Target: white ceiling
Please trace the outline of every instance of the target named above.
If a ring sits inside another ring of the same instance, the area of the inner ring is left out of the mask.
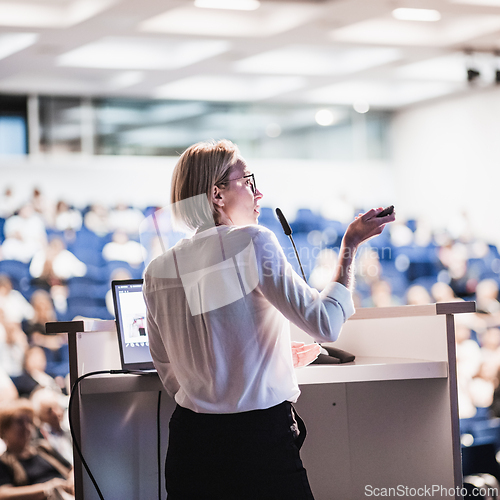
[[[261,0],[259,9],[248,11],[199,8],[190,0],[0,0],[0,92],[66,95],[145,97],[194,100],[261,101],[326,104],[368,103],[371,107],[392,109],[456,93],[473,92],[474,88],[493,85],[498,58],[493,55],[500,47],[500,0]],[[392,13],[396,8],[435,8],[442,17],[436,22],[397,20]],[[471,86],[466,79],[467,65],[472,65],[481,72],[480,81]],[[474,54],[465,55],[470,48]],[[233,6],[240,0],[231,0]]]

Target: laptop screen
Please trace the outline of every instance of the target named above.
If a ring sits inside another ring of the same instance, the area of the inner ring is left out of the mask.
[[[143,279],[129,279],[131,280],[112,281],[112,289],[121,359],[123,369],[131,369],[135,370],[146,369],[154,369],[152,360],[149,349],[149,343],[146,324],[146,306],[142,291],[143,283]]]

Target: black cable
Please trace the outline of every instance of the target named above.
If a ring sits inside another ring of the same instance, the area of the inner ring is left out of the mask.
[[[92,473],[87,463],[84,458],[79,444],[78,444],[74,430],[72,418],[72,410],[74,395],[81,381],[86,378],[92,376],[106,374],[131,374],[146,375],[146,374],[138,371],[122,370],[102,370],[98,371],[90,372],[79,377],[74,383],[71,390],[68,407],[70,431],[74,447],[97,492],[99,496],[100,500],[105,500]],[[157,412],[158,452],[158,491],[159,499],[161,500],[161,463],[160,420],[161,398],[161,391],[159,391]]]
[[[160,390],[158,394],[157,417],[157,455],[158,477],[158,500],[161,500],[161,427],[160,423],[161,407],[161,399],[162,391]]]
[[[79,445],[77,441],[73,426],[72,417],[72,407],[75,393],[78,386],[81,381],[86,378],[92,376],[104,374],[109,374],[112,372],[108,370],[103,370],[99,371],[91,372],[85,374],[81,376],[75,381],[71,390],[68,407],[70,432],[73,441],[73,445],[83,465],[89,476],[101,500],[105,500],[90,469],[87,463],[84,458]],[[126,373],[128,372],[122,371],[119,373]]]

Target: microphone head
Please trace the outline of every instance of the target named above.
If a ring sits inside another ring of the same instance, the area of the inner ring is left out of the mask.
[[[285,235],[289,236],[292,234],[292,230],[282,212],[279,208],[276,208],[276,213],[279,220],[282,226]]]

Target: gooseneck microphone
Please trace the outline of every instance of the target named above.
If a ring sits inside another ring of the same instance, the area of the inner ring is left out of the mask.
[[[294,249],[295,253],[304,281],[307,282],[299,256],[296,246],[292,237],[292,230],[290,226],[282,212],[280,208],[276,208],[276,214],[282,226],[284,233],[289,237]]]

